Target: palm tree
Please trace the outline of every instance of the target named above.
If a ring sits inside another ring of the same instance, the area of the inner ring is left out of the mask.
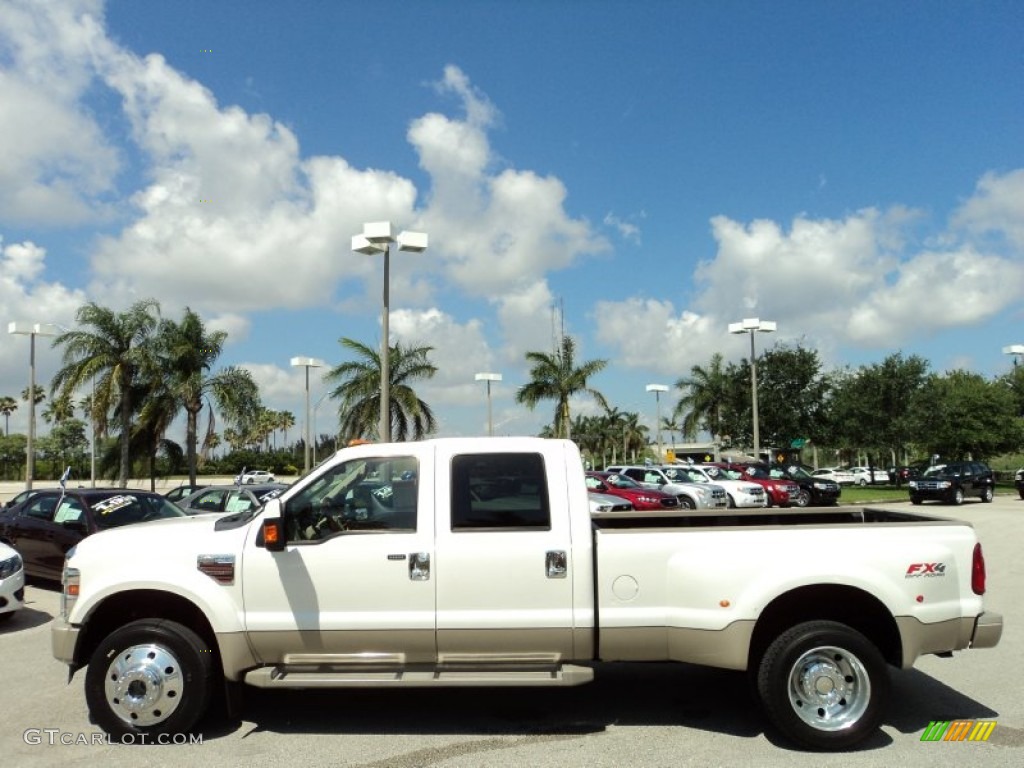
[[[45,388],[38,384],[36,384],[34,390],[34,404],[38,405],[46,399]],[[29,400],[29,387],[25,387],[21,393],[21,399],[28,403]]]
[[[532,411],[541,400],[555,400],[554,432],[557,437],[571,438],[571,418],[569,401],[572,396],[582,393],[587,393],[594,397],[603,408],[608,408],[603,394],[588,386],[588,380],[606,367],[607,360],[591,360],[577,367],[575,363],[575,343],[571,336],[563,336],[559,350],[552,354],[537,352],[526,352],[526,359],[533,363],[530,373],[531,381],[520,388],[516,395],[516,402],[527,405]]]
[[[731,381],[723,367],[723,356],[719,353],[714,353],[707,368],[697,365],[691,367],[690,377],[679,378],[674,385],[684,392],[673,412],[674,420],[682,417],[681,428],[684,435],[694,439],[700,429],[706,429],[714,438],[721,437],[722,409],[728,400]]]
[[[640,414],[635,412],[628,412],[624,414],[623,427],[623,460],[626,461],[626,455],[631,456],[631,461],[635,463],[638,450],[643,451],[647,444],[648,427],[640,423]]]
[[[295,426],[295,416],[289,411],[280,411],[278,414],[277,428],[283,431],[283,447],[287,448],[287,431]]]
[[[104,423],[116,400],[120,426],[120,457],[118,481],[120,487],[126,487],[131,466],[130,441],[132,412],[132,385],[144,367],[152,364],[152,337],[158,322],[159,304],[154,298],[138,301],[124,312],[117,312],[90,302],[80,308],[76,316],[79,326],[93,330],[68,330],[56,337],[54,345],[64,347],[63,366],[54,376],[50,389],[70,395],[89,379],[96,378],[96,413],[102,415]]]
[[[0,413],[2,413],[5,419],[5,435],[9,437],[9,416],[19,407],[17,402],[12,396],[2,396],[0,399]]]
[[[198,421],[206,397],[210,397],[229,422],[245,427],[255,419],[260,408],[258,388],[249,371],[231,365],[212,375],[210,370],[222,351],[227,335],[224,331],[207,332],[199,315],[186,306],[181,323],[165,319],[160,325],[157,339],[163,373],[168,378],[168,388],[179,408],[186,411],[186,458],[188,463],[190,484],[196,484]]]
[[[342,337],[339,341],[343,347],[358,355],[360,359],[342,363],[331,369],[325,377],[327,382],[339,382],[329,396],[339,401],[339,428],[342,439],[348,440],[378,433],[379,427],[381,376],[381,363],[378,351],[352,339]],[[411,434],[413,440],[419,440],[435,431],[438,425],[429,405],[417,396],[411,386],[412,382],[433,377],[438,370],[427,358],[433,347],[423,346],[404,346],[397,342],[390,350],[389,359],[391,433],[395,441],[406,441]]]
[[[53,398],[43,411],[42,416],[47,423],[59,424],[74,417],[74,405],[70,397],[67,393],[63,393]]]

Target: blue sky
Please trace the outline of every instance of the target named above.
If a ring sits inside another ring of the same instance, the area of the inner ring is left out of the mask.
[[[734,361],[750,352],[747,340],[727,334],[727,324],[749,316],[775,320],[779,331],[757,343],[799,342],[817,349],[828,368],[876,363],[895,351],[923,355],[937,372],[961,366],[991,376],[1009,370],[1002,346],[1024,342],[1024,6],[1016,2],[396,2],[345,2],[5,0],[0,18],[0,319],[72,325],[76,308],[89,299],[120,308],[151,296],[174,318],[188,305],[231,336],[222,362],[252,369],[268,406],[303,414],[303,377],[288,361],[299,354],[341,363],[340,336],[379,345],[382,260],[351,253],[351,239],[368,220],[429,233],[429,251],[391,257],[391,339],[432,346],[439,374],[419,390],[439,416],[442,434],[480,434],[486,430],[486,399],[474,372],[498,371],[505,379],[492,390],[496,433],[534,433],[552,417],[545,405],[532,413],[514,403],[514,393],[527,379],[526,350],[549,350],[560,327],[577,339],[581,359],[607,358],[609,367],[591,382],[613,405],[655,420],[647,383],[672,383],[717,352]],[[27,339],[3,334],[0,338],[0,394],[17,395],[27,384]],[[45,383],[59,364],[57,351],[40,345],[37,378]],[[327,431],[332,405],[319,409],[317,431]],[[574,414],[597,412],[585,397],[573,404]],[[24,430],[24,407],[11,418],[11,430]],[[672,391],[662,402],[665,414],[679,395]],[[327,391],[314,375],[313,399]]]

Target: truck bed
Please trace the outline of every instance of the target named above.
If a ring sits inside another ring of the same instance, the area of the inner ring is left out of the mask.
[[[596,530],[667,528],[776,527],[781,526],[826,526],[897,523],[902,524],[946,523],[958,525],[971,525],[967,522],[913,512],[867,507],[842,507],[817,509],[731,509],[726,512],[695,512],[688,510],[642,511],[617,511],[592,514],[593,524]]]

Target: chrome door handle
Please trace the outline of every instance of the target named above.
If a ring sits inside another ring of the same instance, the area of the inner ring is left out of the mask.
[[[566,578],[567,574],[567,556],[565,550],[559,550],[555,551],[550,551],[546,552],[546,576],[551,579],[560,578]]]

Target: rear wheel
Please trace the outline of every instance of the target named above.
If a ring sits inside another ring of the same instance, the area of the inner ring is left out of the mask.
[[[850,748],[878,730],[889,688],[888,671],[881,653],[867,638],[847,625],[830,621],[814,621],[800,624],[782,633],[768,648],[760,662],[757,674],[758,693],[769,718],[784,735],[803,746],[821,750]]]
[[[206,711],[212,693],[215,676],[212,654],[207,644],[194,631],[176,622],[156,619],[146,619],[130,623],[114,631],[100,643],[89,662],[85,686],[86,699],[92,720],[106,732],[116,737],[187,733]]]

